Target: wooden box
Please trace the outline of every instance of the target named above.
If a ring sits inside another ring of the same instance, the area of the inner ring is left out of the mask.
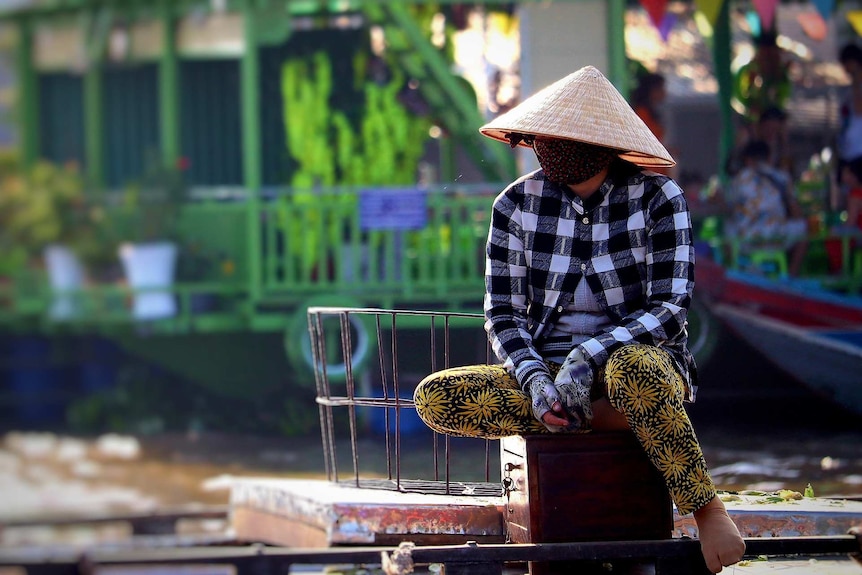
[[[515,489],[508,494],[507,514],[508,539],[514,543],[541,543],[587,541],[613,541],[667,539],[672,536],[673,523],[672,504],[662,477],[652,464],[631,432],[594,432],[585,434],[514,436],[501,439],[501,463],[504,486],[510,485]]]

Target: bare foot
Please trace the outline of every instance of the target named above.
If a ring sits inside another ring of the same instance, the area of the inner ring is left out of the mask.
[[[708,569],[713,573],[720,573],[724,566],[728,566],[736,563],[742,558],[745,551],[745,543],[736,526],[729,516],[721,500],[716,495],[710,502],[694,512],[694,516],[698,529],[702,552]]]

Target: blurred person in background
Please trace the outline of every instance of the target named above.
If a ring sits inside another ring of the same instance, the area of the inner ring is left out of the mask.
[[[769,157],[767,161],[770,165],[793,176],[795,167],[792,155],[790,154],[789,133],[787,127],[787,115],[785,111],[777,107],[769,107],[761,113],[754,124],[737,131],[735,144],[727,159],[726,168],[728,175],[732,177],[738,174],[744,167],[743,153],[747,145],[753,141],[763,141],[769,146]]]
[[[768,108],[761,113],[758,119],[755,131],[755,139],[763,141],[769,146],[770,154],[768,161],[771,166],[788,173],[791,177],[795,177],[795,168],[793,158],[790,152],[789,133],[787,126],[787,114],[782,108],[772,106]]]
[[[638,83],[632,94],[632,106],[635,112],[644,122],[650,130],[663,145],[667,145],[665,134],[665,127],[662,119],[661,108],[667,97],[666,82],[664,76],[658,73],[647,72],[638,76]],[[664,175],[672,175],[672,168],[654,167],[653,170]]]
[[[847,219],[847,225],[857,228],[857,230],[862,231],[862,156],[852,160],[844,165],[843,168],[841,181],[846,189]]]
[[[792,85],[790,77],[790,63],[784,60],[782,51],[777,42],[777,34],[774,29],[762,31],[754,40],[755,50],[753,58],[739,69],[735,77],[733,89],[733,97],[743,108],[742,112],[748,129],[753,129],[763,113],[772,107],[785,112],[792,90]]]
[[[862,157],[862,48],[851,43],[843,46],[839,53],[839,60],[850,81],[850,85],[840,107],[840,119],[841,123],[837,140],[838,162],[836,177],[840,183],[844,165],[857,158]]]
[[[771,165],[769,144],[761,140],[752,140],[745,145],[741,152],[742,168],[732,179],[727,200],[730,212],[726,225],[726,235],[741,242],[741,250],[756,248],[772,247],[789,251],[788,273],[792,276],[799,275],[807,250],[807,222],[793,193],[793,183],[789,173]]]

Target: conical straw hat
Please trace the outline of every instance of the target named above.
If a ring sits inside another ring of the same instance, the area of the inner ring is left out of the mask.
[[[621,158],[643,167],[671,167],[676,163],[670,154],[638,116],[624,98],[599,70],[592,66],[586,66],[541,90],[518,105],[480,128],[482,134],[499,141],[508,142],[507,134],[514,133],[570,139],[602,146],[619,150]],[[520,144],[529,147],[526,142]]]

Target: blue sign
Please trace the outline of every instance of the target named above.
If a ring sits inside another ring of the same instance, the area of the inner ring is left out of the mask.
[[[392,189],[385,189],[364,190],[360,192],[359,201],[360,227],[363,231],[374,230],[399,230],[420,229],[426,226],[428,221],[427,206],[427,191],[414,188]]]

